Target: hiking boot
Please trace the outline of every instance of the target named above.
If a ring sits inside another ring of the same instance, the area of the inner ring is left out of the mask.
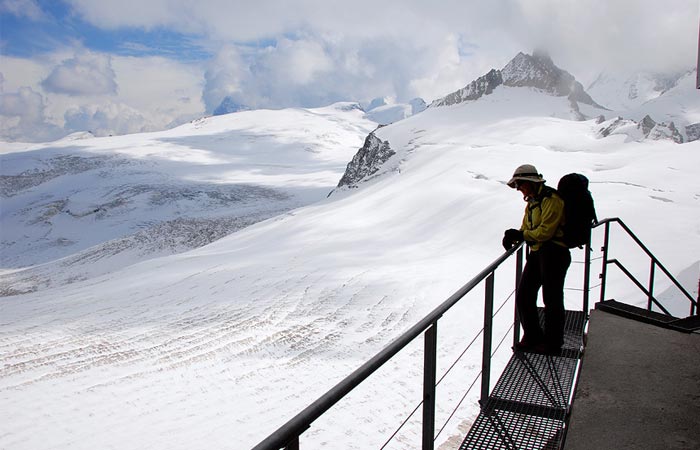
[[[533,341],[526,338],[522,338],[520,342],[516,343],[514,346],[514,350],[517,351],[530,352],[534,349],[539,346],[544,346],[544,341],[540,340]]]

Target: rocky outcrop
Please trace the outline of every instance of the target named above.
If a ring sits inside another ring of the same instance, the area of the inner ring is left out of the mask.
[[[695,141],[700,139],[700,123],[694,123],[696,124],[692,124],[685,127],[685,130],[687,138],[687,142],[690,142]]]
[[[642,120],[642,121],[638,123],[638,128],[643,132],[644,136],[648,136],[652,129],[656,126],[656,122],[648,115],[646,115]]]
[[[669,139],[679,144],[684,142],[684,139],[680,132],[679,132],[672,121],[668,124],[664,123],[657,123],[647,136],[648,139],[657,140]]]
[[[346,170],[337,187],[356,187],[361,181],[365,181],[377,173],[385,162],[389,160],[395,153],[390,147],[389,142],[380,140],[372,131],[367,137],[362,148],[361,147],[347,166]]]
[[[491,94],[495,88],[503,83],[501,71],[493,69],[490,72],[474,81],[465,87],[442,98],[435,101],[430,105],[431,107],[448,106],[461,103],[467,101],[477,100],[483,96]]]
[[[608,122],[602,123],[603,126],[598,131],[598,136],[603,138],[611,135],[618,134],[626,135],[630,139],[637,141],[646,139],[659,140],[671,140],[679,144],[684,142],[684,138],[673,122],[667,123],[657,123],[648,115],[638,122],[620,117]]]
[[[684,139],[682,135],[675,126],[673,122],[667,123],[657,123],[647,114],[638,125],[638,127],[646,138],[656,140],[670,139],[677,143],[683,143]]]
[[[631,123],[631,121],[625,120],[621,117],[617,117],[610,123],[606,125],[598,130],[598,135],[601,137],[607,137],[612,134],[619,128],[623,125]],[[604,121],[596,123],[600,124],[604,122]]]

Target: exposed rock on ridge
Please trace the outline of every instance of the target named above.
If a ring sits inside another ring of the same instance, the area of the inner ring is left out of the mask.
[[[628,136],[628,138],[638,141],[645,139],[659,140],[668,139],[680,144],[686,141],[673,122],[667,123],[662,122],[658,123],[648,115],[638,122],[620,117],[606,123],[602,123],[603,127],[598,130],[598,137],[606,137],[616,134],[620,134]],[[689,135],[688,141],[690,141],[690,132]],[[688,132],[688,126],[685,131]]]
[[[363,146],[355,155],[352,160],[347,166],[346,170],[337,187],[341,187],[345,186],[352,187],[357,187],[358,182],[365,181],[371,176],[376,174],[384,163],[396,153],[391,149],[388,141],[382,141],[372,132],[366,138]]]
[[[472,82],[465,87],[448,95],[441,99],[434,101],[430,106],[432,107],[447,106],[478,99],[485,95],[491,94],[495,88],[503,83],[501,71],[493,69],[485,75]]]

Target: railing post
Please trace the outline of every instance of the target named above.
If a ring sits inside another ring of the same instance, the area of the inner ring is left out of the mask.
[[[591,241],[590,238],[583,249],[585,253],[583,257],[583,312],[588,318],[588,310],[589,292],[591,288]]]
[[[434,450],[435,418],[436,371],[437,347],[437,321],[435,321],[425,333],[424,338],[425,347],[424,352],[424,381],[423,414],[422,450]]]
[[[515,287],[515,294],[517,299],[517,290],[519,286],[522,275],[523,265],[523,246],[516,252],[516,264]],[[514,312],[513,343],[514,347],[520,340],[520,322],[519,315],[517,307],[517,303],[514,302]]]
[[[492,340],[493,305],[494,291],[494,274],[496,273],[492,272],[486,279],[485,284],[484,325],[483,343],[482,358],[482,364],[481,403],[482,409],[485,405],[489,395],[490,387],[491,356]]]
[[[297,436],[294,438],[289,442],[285,445],[284,450],[299,450],[299,436]]]
[[[649,278],[648,299],[648,305],[647,310],[650,311],[652,310],[652,306],[653,292],[654,284],[655,270],[656,262],[652,257],[651,259],[650,274]]]
[[[609,238],[610,222],[606,222],[605,225],[603,250],[602,271],[600,275],[601,282],[600,301],[602,302],[605,298],[605,292],[607,271],[608,257]]]

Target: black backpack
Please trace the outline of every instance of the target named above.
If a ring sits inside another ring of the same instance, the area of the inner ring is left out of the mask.
[[[589,180],[583,175],[576,173],[571,173],[562,177],[559,182],[557,188],[557,192],[564,202],[564,207],[565,221],[563,227],[564,234],[563,239],[564,243],[570,248],[578,247],[581,248],[590,241],[591,231],[593,225],[597,223],[594,201],[588,188],[589,184]]]

